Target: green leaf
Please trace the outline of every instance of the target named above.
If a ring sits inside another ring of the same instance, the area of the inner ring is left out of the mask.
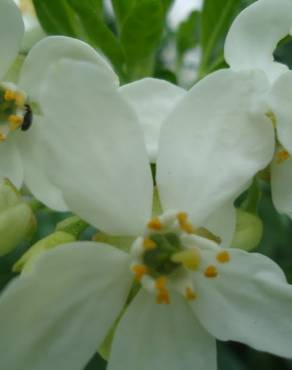
[[[125,50],[127,62],[132,78],[142,77],[152,73],[153,63],[153,58],[156,50],[161,40],[164,28],[165,13],[163,4],[161,0],[138,0],[134,5],[130,13],[125,20],[121,30],[121,42]]]
[[[231,24],[240,6],[240,2],[237,0],[205,0],[202,11],[201,22],[201,35],[202,59],[200,69],[206,70],[209,63],[215,58],[217,53],[223,48],[223,43],[229,27]]]
[[[58,34],[76,37],[79,35],[79,29],[78,20],[75,15],[71,8],[67,4],[66,0],[52,0],[48,1],[40,0],[32,0],[39,20],[44,30],[49,34]]]
[[[174,2],[174,0],[162,0],[162,4],[164,8],[164,11],[167,12],[168,12],[168,9],[169,11]]]
[[[117,22],[120,28],[123,24],[125,19],[128,15],[132,8],[135,4],[136,0],[111,0],[112,4],[116,17]]]
[[[200,12],[196,11],[193,11],[186,20],[181,23],[178,29],[176,36],[176,43],[177,51],[180,57],[181,57],[190,49],[195,47],[199,42],[200,34]]]
[[[109,59],[115,67],[117,72],[118,72],[122,78],[124,73],[123,68],[125,60],[122,48],[119,41],[105,23],[103,18],[102,9],[99,5],[100,1],[94,0],[68,0],[68,2],[77,14],[84,29],[88,36],[89,42],[96,48],[100,49]]]

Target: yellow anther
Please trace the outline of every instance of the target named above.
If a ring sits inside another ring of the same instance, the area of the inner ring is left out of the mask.
[[[201,256],[200,253],[198,249],[193,248],[193,249],[186,250],[179,252],[175,254],[171,257],[171,260],[176,263],[180,263],[185,267],[191,270],[197,270],[199,266],[201,260]]]
[[[136,280],[140,282],[144,276],[144,275],[148,273],[148,269],[147,266],[143,265],[136,265],[132,267],[132,270],[136,278]]]
[[[277,124],[277,119],[275,115],[272,111],[270,111],[266,113],[266,115],[271,121],[274,128],[276,128]]]
[[[15,115],[11,115],[8,117],[9,125],[10,129],[13,131],[14,131],[20,127],[21,127],[21,126],[23,122],[23,118],[21,116]]]
[[[188,221],[188,217],[187,213],[183,212],[181,212],[177,214],[177,219],[182,230],[190,234],[194,232],[194,230],[192,224]]]
[[[168,304],[170,303],[169,294],[167,288],[166,289],[167,283],[167,278],[163,276],[162,276],[158,278],[155,283],[157,291],[158,291],[157,298],[157,303],[160,304]]]
[[[143,244],[144,249],[146,250],[150,250],[155,249],[157,245],[156,244],[152,239],[144,239]]]
[[[14,97],[15,103],[16,101],[17,106],[22,106],[20,107],[24,106],[25,100],[25,96],[20,92],[15,92]]]
[[[187,287],[185,292],[185,296],[187,300],[195,300],[197,298],[197,294],[194,292],[192,288],[188,287]]]
[[[0,134],[0,142],[4,142],[7,138],[6,135],[5,135],[1,133]]]
[[[276,155],[276,158],[277,164],[280,164],[289,159],[290,155],[288,151],[284,149],[279,151],[278,151]]]
[[[14,91],[13,91],[9,89],[7,89],[4,94],[4,100],[7,101],[11,101],[15,100],[15,95]]]
[[[204,272],[205,277],[210,278],[214,278],[218,276],[218,272],[216,267],[212,265],[211,265],[207,267]]]
[[[221,263],[226,263],[230,261],[230,255],[228,251],[222,251],[217,254],[216,259]]]
[[[147,226],[149,227],[147,228],[158,231],[162,229],[163,227],[163,226],[159,218],[157,217],[152,218],[150,221],[149,221]]]

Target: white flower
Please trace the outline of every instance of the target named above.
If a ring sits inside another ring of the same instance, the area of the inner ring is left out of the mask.
[[[206,227],[229,237],[233,209],[229,204],[258,170],[266,166],[273,154],[273,130],[264,112],[249,108],[257,93],[256,74],[242,72],[240,85],[237,72],[221,71],[203,80],[183,97],[162,126],[158,151],[156,180],[163,210],[161,215],[151,218],[153,186],[149,162],[142,131],[135,114],[117,84],[116,76],[101,64],[64,59],[52,66],[42,93],[41,102],[45,119],[51,123],[46,126],[46,165],[50,175],[63,192],[65,200],[70,209],[99,229],[112,235],[128,235],[136,237],[129,254],[101,242],[78,242],[61,247],[40,256],[5,291],[0,301],[0,352],[1,364],[5,370],[65,370],[81,370],[98,348],[124,308],[134,279],[139,280],[142,288],[129,304],[121,318],[115,334],[108,369],[149,370],[188,370],[194,367],[199,370],[216,370],[216,346],[214,338],[241,341],[259,349],[290,357],[292,327],[290,316],[292,305],[292,291],[279,267],[266,257],[237,250],[220,248],[212,239],[218,240]]]
[[[225,57],[232,70],[236,71],[249,70],[263,70],[269,82],[263,96],[267,106],[267,112],[276,129],[276,138],[277,146],[274,160],[271,166],[271,173],[272,197],[277,210],[292,217],[292,161],[291,157],[292,151],[292,72],[284,65],[275,61],[273,55],[279,41],[291,34],[292,26],[292,0],[259,0],[245,9],[235,20],[227,36],[225,47]]]

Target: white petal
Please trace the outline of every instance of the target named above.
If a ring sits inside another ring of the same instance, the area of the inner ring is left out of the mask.
[[[49,68],[56,62],[64,58],[79,61],[83,61],[91,63],[102,70],[104,74],[108,75],[109,79],[112,79],[113,83],[118,86],[119,82],[117,77],[107,62],[92,48],[87,44],[79,40],[62,36],[52,36],[43,39],[33,47],[26,58],[22,68],[19,84],[20,87],[29,93],[30,99],[38,101],[39,96],[43,81],[49,71]]]
[[[204,222],[203,226],[210,230],[213,233],[221,238],[222,242],[220,245],[223,247],[230,247],[234,235],[236,223],[236,211],[233,203],[228,202],[221,207],[209,216],[207,220]]]
[[[182,297],[174,296],[170,305],[158,305],[155,300],[154,296],[142,291],[138,295],[130,305],[117,328],[114,338],[111,355],[109,361],[108,370],[118,370],[122,369],[133,370],[188,370],[192,369],[201,370],[216,370],[216,345],[215,341],[201,326],[194,316],[186,302]]]
[[[277,163],[277,160],[273,161],[271,168],[271,183],[272,199],[275,206],[278,212],[287,214],[292,218],[292,158],[290,158],[282,163]]]
[[[0,341],[1,367],[6,370],[66,370],[82,370],[101,343],[120,312],[126,300],[131,278],[128,266],[128,256],[108,245],[88,242],[78,242],[44,253],[35,264],[33,270],[25,273],[10,284],[0,299]]]
[[[269,95],[268,100],[271,110],[276,116],[276,124],[278,139],[289,152],[292,153],[292,107],[291,103],[292,95],[292,72],[289,71],[280,76],[273,86]]]
[[[28,131],[20,132],[18,136],[18,145],[23,163],[24,169],[24,180],[26,185],[34,196],[48,207],[58,211],[65,211],[69,208],[66,205],[61,192],[52,182],[45,170],[43,159],[44,154],[43,149],[43,135],[44,123],[40,117],[34,116],[33,124]]]
[[[24,26],[21,14],[19,10],[14,1],[8,0],[1,0],[0,5],[0,48],[1,52],[0,65],[0,79],[2,79],[19,52],[24,32]]]
[[[279,41],[289,34],[292,26],[292,2],[289,0],[259,0],[254,3],[241,12],[232,25],[227,36],[225,46],[225,59],[232,69],[237,70],[262,69],[268,76],[272,82],[282,73],[287,70],[287,67],[274,61],[273,53],[276,48]]]
[[[266,166],[272,158],[274,149],[274,134],[272,125],[265,115],[266,109],[265,105],[259,102],[267,87],[266,81],[261,73],[243,72],[234,72],[230,70],[222,70],[210,75],[192,88],[177,106],[175,110],[162,127],[161,131],[159,152],[157,166],[157,179],[163,208],[182,210],[189,213],[194,223],[199,225],[214,211],[222,206],[228,201],[232,201],[255,173]]]
[[[0,179],[7,178],[18,188],[20,188],[22,184],[23,180],[23,166],[21,158],[17,147],[15,141],[9,139],[4,142],[0,142]]]
[[[46,141],[48,145],[48,151],[45,157],[52,178],[57,186],[62,190],[66,203],[71,210],[90,223],[106,232],[114,234],[135,234],[140,233],[150,215],[152,199],[152,178],[142,132],[139,126],[137,117],[109,80],[107,73],[88,63],[66,61],[62,61],[54,67],[48,78],[42,101],[42,108],[46,118]]]
[[[194,277],[197,287],[198,299],[192,303],[193,308],[204,327],[219,340],[232,340],[242,342],[251,346],[258,350],[270,352],[283,357],[292,357],[291,351],[292,345],[292,323],[291,319],[292,303],[292,286],[287,284],[282,270],[271,260],[263,255],[232,249],[227,249],[232,259],[226,263],[216,262],[215,256],[208,260],[210,264],[217,266],[218,276],[214,278],[206,278],[202,272],[196,273]]]
[[[173,109],[179,100],[185,95],[186,91],[183,89],[166,81],[152,78],[146,78],[126,85],[120,88],[120,91],[138,115],[139,121],[144,132],[147,151],[151,162],[156,162],[157,157],[160,129],[163,122]]]

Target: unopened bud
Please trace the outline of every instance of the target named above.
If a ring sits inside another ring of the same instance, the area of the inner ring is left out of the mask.
[[[29,238],[36,228],[36,221],[33,213],[29,205],[24,202],[18,192],[8,180],[5,180],[0,183],[0,256],[7,254],[19,245],[20,242]]]
[[[15,263],[13,267],[13,272],[20,272],[29,265],[30,265],[34,258],[38,256],[42,253],[46,251],[67,243],[70,243],[76,241],[76,237],[73,235],[63,231],[57,231],[43,239],[39,241],[35,244]]]
[[[261,240],[263,233],[263,223],[261,219],[257,215],[238,209],[237,212],[236,228],[233,240],[231,244],[232,247],[249,251],[257,247]]]

